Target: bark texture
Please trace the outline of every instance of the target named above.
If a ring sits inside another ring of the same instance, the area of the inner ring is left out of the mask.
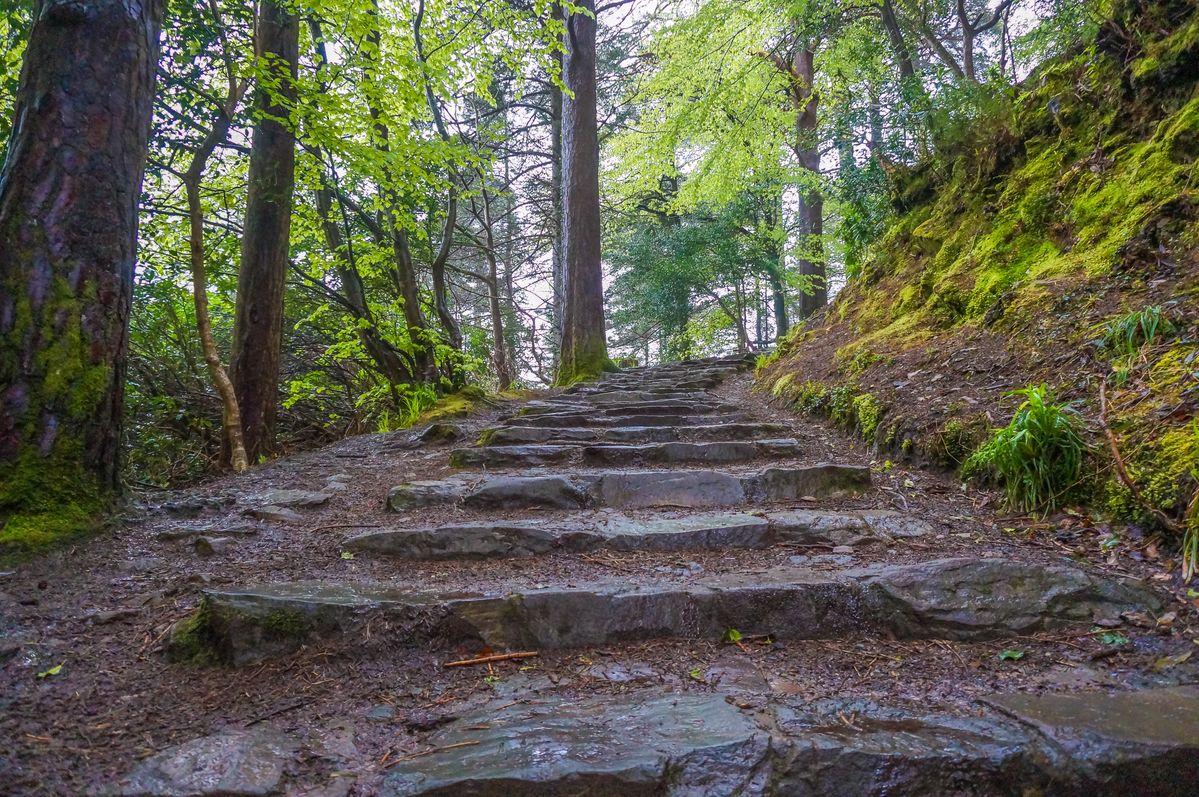
[[[120,441],[131,295],[136,257],[137,214],[149,134],[163,0],[42,0],[36,3],[15,106],[12,136],[0,182],[0,517],[47,510],[42,504],[71,500],[76,507],[119,491],[121,460]]]
[[[603,300],[596,93],[596,21],[592,15],[568,13],[563,79],[573,96],[564,96],[562,112],[563,245],[565,280],[563,327],[557,382],[565,384],[599,375],[609,364],[606,345]],[[594,0],[583,0],[575,4],[594,13]]]
[[[249,169],[248,192],[236,302],[231,373],[241,411],[246,452],[251,461],[274,452],[274,432],[278,402],[284,290],[288,260],[296,142],[291,126],[280,121],[288,119],[288,108],[295,95],[294,83],[298,64],[299,19],[276,0],[266,0],[261,5],[258,22],[258,46],[264,62],[272,72],[270,90],[260,80],[255,99],[259,119],[254,128]]]

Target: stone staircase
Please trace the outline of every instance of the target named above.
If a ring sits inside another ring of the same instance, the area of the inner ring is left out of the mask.
[[[927,556],[894,563],[878,552],[932,535],[928,521],[879,505],[867,466],[810,461],[787,425],[757,420],[713,390],[750,366],[746,358],[722,358],[622,371],[527,405],[449,458],[460,470],[447,478],[396,485],[385,500],[397,523],[343,540],[347,555],[376,558],[400,575],[415,563],[441,561],[445,569],[436,584],[395,579],[280,583],[208,590],[204,599],[205,637],[225,663],[241,667],[317,644],[384,638],[392,645],[493,653],[598,648],[619,662],[622,647],[649,640],[763,640],[780,646],[827,639],[976,641],[1117,622],[1123,612],[1159,609],[1159,598],[1139,583],[1101,576],[1058,561]],[[692,795],[1023,794],[1184,794],[1199,778],[1199,689],[1185,686],[1129,692],[994,693],[981,696],[969,711],[892,705],[885,695],[807,702],[780,692],[760,677],[711,683],[659,684],[613,696],[550,688],[479,706],[425,737],[433,752],[392,766],[378,788],[385,795]],[[628,552],[646,559],[626,572],[594,567],[586,578],[538,574],[525,585],[490,580],[485,564],[492,560],[570,561]],[[683,553],[723,557],[734,564],[718,573],[665,566]],[[782,547],[832,552],[762,565],[754,558]],[[424,523],[452,510],[455,522]]]

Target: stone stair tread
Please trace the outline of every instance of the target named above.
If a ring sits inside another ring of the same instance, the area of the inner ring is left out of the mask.
[[[730,627],[747,634],[770,634],[785,640],[881,635],[889,638],[967,640],[998,638],[1119,617],[1122,612],[1160,608],[1157,597],[1138,584],[1095,576],[1072,566],[1023,563],[1002,559],[957,558],[890,566],[869,566],[829,572],[789,566],[769,570],[708,576],[681,583],[604,579],[591,584],[510,592],[505,584],[463,592],[440,593],[399,583],[367,582],[292,582],[205,591],[207,631],[217,652],[230,664],[243,665],[295,650],[313,639],[356,633],[391,634],[399,644],[478,641],[495,650],[567,648],[661,638],[719,639]]]
[[[750,502],[778,502],[810,497],[821,498],[861,494],[871,488],[871,473],[867,466],[819,463],[801,466],[769,467],[743,473],[709,470],[610,471],[575,471],[570,474],[489,476],[473,483],[462,478],[410,483],[392,488],[388,497],[388,507],[396,511],[462,502],[468,507],[487,509],[547,506],[562,508],[593,506],[628,508],[663,506],[702,507],[738,506]]]
[[[885,544],[896,538],[920,537],[932,531],[926,522],[906,514],[889,510],[835,511],[802,510],[765,513],[758,515],[742,513],[705,513],[674,517],[634,517],[604,513],[595,517],[489,521],[452,524],[434,528],[380,529],[346,538],[343,549],[418,560],[533,556],[552,552],[603,549],[618,551],[673,551],[768,547],[777,544],[836,547]]]
[[[622,695],[583,699],[554,694],[525,703],[495,702],[459,717],[423,740],[434,753],[399,763],[385,780],[382,793],[388,797],[425,797],[455,794],[504,797],[556,794],[685,795],[689,797],[759,797],[790,795],[1146,793],[1150,783],[1158,794],[1187,794],[1199,772],[1199,688],[1175,687],[1112,694],[1092,691],[1066,695],[990,695],[982,702],[997,707],[1013,702],[1023,706],[1015,720],[1000,709],[973,713],[932,708],[916,709],[829,698],[797,706],[784,703],[767,712],[745,710],[733,695],[645,687]],[[1157,732],[1160,709],[1183,720]],[[1128,740],[1118,729],[1137,728]],[[1025,715],[1037,717],[1032,728]]]
[[[580,462],[587,464],[614,464],[618,465],[688,463],[717,464],[765,459],[797,458],[803,453],[799,441],[793,438],[740,441],[668,441],[632,444],[620,443],[573,444],[567,443],[477,447],[457,449],[450,453],[450,464],[456,467],[483,466],[495,467]]]
[[[715,425],[746,422],[746,416],[740,413],[726,413],[715,415],[704,415],[685,412],[665,414],[618,414],[608,415],[600,413],[572,413],[520,416],[509,421],[507,426],[536,427],[629,427],[633,426],[686,427]]]
[[[484,445],[526,444],[556,444],[580,442],[592,442],[597,443],[616,442],[625,443],[638,440],[645,435],[674,435],[670,439],[681,439],[682,435],[692,440],[747,439],[758,437],[776,438],[787,434],[790,429],[786,424],[759,422],[682,427],[676,430],[670,427],[636,426],[596,428],[592,427],[546,427],[498,426],[484,431]],[[663,438],[644,442],[668,442]]]

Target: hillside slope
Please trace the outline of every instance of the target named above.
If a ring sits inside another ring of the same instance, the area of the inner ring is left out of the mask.
[[[821,316],[810,320],[759,371],[760,390],[859,433],[882,459],[908,459],[957,469],[994,428],[1007,423],[1018,400],[1009,391],[1046,382],[1059,401],[1077,401],[1090,451],[1082,480],[1071,489],[1069,500],[1138,524],[1180,531],[1196,488],[1199,394],[1199,229],[1196,192],[1199,184],[1199,11],[1194,2],[1127,0],[1085,52],[1044,64],[1002,110],[989,113],[934,160],[895,178],[896,219],[865,269]],[[1107,421],[1139,499],[1118,475],[1101,418],[1100,384],[1107,384]]]

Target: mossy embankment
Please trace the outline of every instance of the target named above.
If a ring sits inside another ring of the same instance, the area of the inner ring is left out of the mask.
[[[882,459],[904,459],[957,469],[994,428],[1007,422],[1017,402],[1007,391],[1045,382],[1061,400],[1075,401],[1087,423],[1091,455],[1073,500],[1148,527],[1157,509],[1181,523],[1197,484],[1199,461],[1199,203],[1199,9],[1189,2],[1126,0],[1087,50],[1046,63],[1011,96],[997,99],[972,127],[939,147],[937,156],[894,176],[895,219],[865,265],[825,312],[800,328],[759,371],[759,386],[777,401],[826,418],[862,436]],[[1141,497],[1138,501],[1118,476],[1100,417],[1099,384],[1106,384],[1108,425]],[[1159,319],[1142,330],[1139,319]]]

